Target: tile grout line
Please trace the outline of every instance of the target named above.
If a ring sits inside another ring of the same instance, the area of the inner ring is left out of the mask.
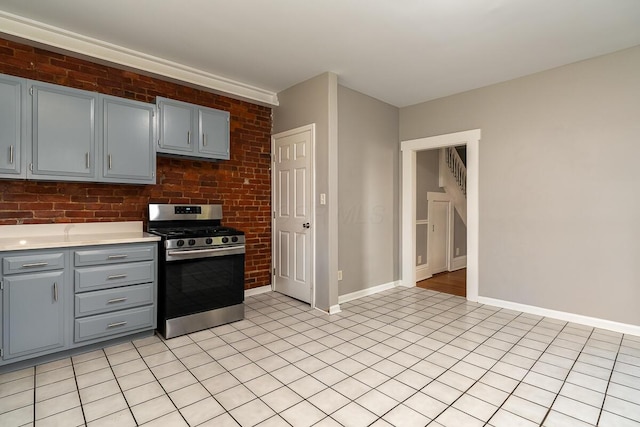
[[[603,401],[599,412],[597,420],[596,425],[600,425],[600,420],[602,416],[602,412],[604,411],[604,407],[607,397],[607,392],[611,383],[611,380],[615,371],[616,366],[620,349],[624,340],[625,335],[623,334],[618,345],[618,350],[616,351],[616,355],[611,370],[604,393]]]
[[[562,385],[560,387],[553,400],[547,409],[546,413],[541,422],[540,425],[544,425],[544,423],[548,417],[551,412],[554,405],[568,378],[576,364],[581,354],[583,354],[584,349],[596,330],[596,328],[592,328],[590,333],[578,354],[578,357],[574,361],[568,371],[566,375],[562,381]],[[577,418],[567,414],[563,414],[570,417],[573,419]]]

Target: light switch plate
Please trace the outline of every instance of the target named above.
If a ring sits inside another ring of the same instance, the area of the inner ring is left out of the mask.
[[[326,205],[326,195],[325,193],[321,193],[320,196],[320,204],[322,205]]]

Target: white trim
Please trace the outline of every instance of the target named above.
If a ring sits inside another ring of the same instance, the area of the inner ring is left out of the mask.
[[[560,311],[508,301],[485,297],[478,297],[477,302],[483,304],[522,312],[561,320],[609,330],[621,333],[640,336],[640,325],[635,325],[623,323],[567,312]]]
[[[340,305],[338,304],[331,306],[328,313],[330,315],[337,314],[341,312]]]
[[[400,283],[400,281],[395,281],[367,288],[347,294],[338,296],[338,300],[339,304],[341,304],[357,299],[367,296],[376,294],[383,291],[397,287]]]
[[[272,210],[271,214],[272,231],[271,235],[272,253],[271,273],[273,290],[275,290],[275,277],[274,273],[275,269],[274,263],[276,258],[276,238],[275,231],[276,227],[275,220],[276,193],[275,158],[275,143],[276,139],[285,137],[305,132],[311,132],[310,148],[311,164],[311,174],[312,180],[311,184],[310,207],[311,217],[310,221],[312,225],[310,229],[311,243],[310,266],[310,279],[311,283],[310,300],[311,309],[316,307],[315,265],[316,261],[316,211],[315,207],[316,189],[316,164],[315,123],[303,126],[272,135],[271,140],[271,181],[272,195],[271,206]]]
[[[165,77],[173,81],[184,82],[242,99],[275,106],[279,104],[276,92],[260,88],[161,58],[89,37],[40,22],[6,12],[0,10],[0,23],[1,33],[16,38],[33,42],[42,47],[52,47],[65,52],[72,52],[81,56],[98,59],[113,64],[117,64],[129,69],[144,71],[152,75]]]
[[[270,285],[266,285],[258,287],[244,290],[244,294],[245,298],[252,296],[258,295],[270,292],[272,292],[272,286]]]
[[[452,260],[450,271],[455,271],[461,269],[466,268],[467,260],[466,254],[462,256],[454,257]]]
[[[480,128],[456,133],[403,141],[401,143],[402,159],[402,211],[401,218],[402,278],[403,286],[411,287],[415,286],[415,231],[416,185],[416,152],[419,151],[466,144],[467,150],[467,287],[466,293],[468,301],[477,301],[478,297],[479,277],[478,273],[479,245],[479,187],[478,183],[479,175],[479,143],[481,136]]]
[[[428,264],[423,264],[416,267],[416,282],[420,281],[425,280],[432,277]]]

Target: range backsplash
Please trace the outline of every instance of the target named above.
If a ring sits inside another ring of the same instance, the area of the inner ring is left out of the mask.
[[[0,180],[0,225],[9,224],[146,220],[148,203],[223,203],[224,224],[245,231],[247,242],[245,277],[245,289],[269,284],[271,265],[271,193],[270,158],[271,108],[233,99],[223,96],[131,72],[52,52],[0,38],[0,73],[6,74],[153,103],[156,95],[229,111],[231,115],[231,160],[216,162],[157,157],[157,185],[134,185],[8,180]]]

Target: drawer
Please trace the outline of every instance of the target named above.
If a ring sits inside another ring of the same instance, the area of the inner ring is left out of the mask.
[[[154,326],[153,306],[143,307],[96,315],[75,320],[74,331],[74,341],[77,342],[101,338],[141,329],[152,329]]]
[[[130,308],[153,303],[154,289],[153,283],[140,285],[128,286],[98,291],[83,293],[75,295],[75,317],[80,317]]]
[[[128,245],[102,249],[86,250],[76,250],[74,253],[74,266],[85,266],[111,264],[126,262],[130,262],[148,260],[154,260],[156,245]]]
[[[55,253],[33,254],[19,256],[3,257],[3,274],[11,274],[43,271],[63,269],[65,268],[65,253],[63,252]]]
[[[75,268],[75,288],[76,292],[104,289],[122,286],[152,282],[155,280],[155,262],[150,261],[125,264],[119,264],[97,267]]]

